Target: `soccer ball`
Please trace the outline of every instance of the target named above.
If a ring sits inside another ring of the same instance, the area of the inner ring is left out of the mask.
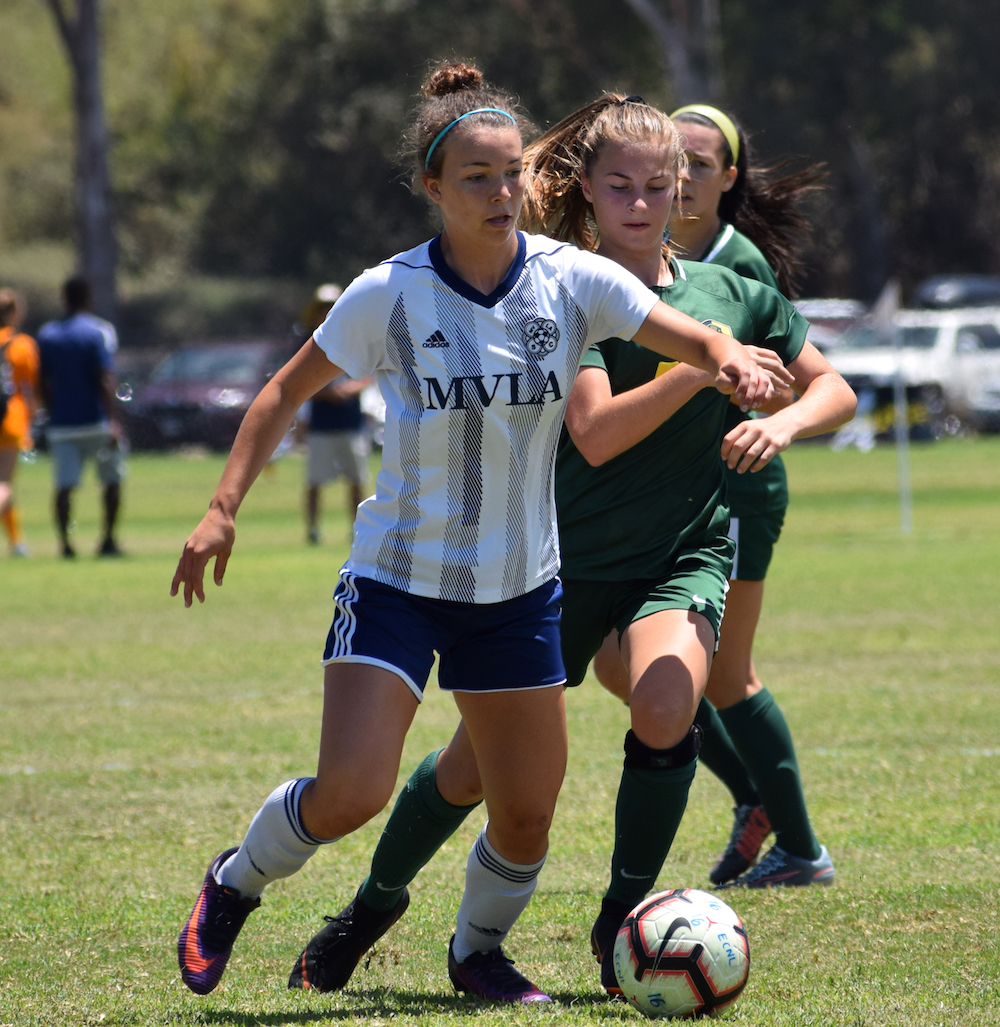
[[[750,962],[748,936],[739,916],[726,904],[711,894],[695,889],[675,889],[653,895],[636,906],[622,924],[613,947],[613,967],[624,996],[636,1009],[650,1017],[688,1017],[713,1016],[734,1003],[747,982]]]

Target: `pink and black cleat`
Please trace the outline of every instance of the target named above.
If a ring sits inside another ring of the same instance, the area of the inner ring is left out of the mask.
[[[206,994],[212,991],[220,981],[232,951],[233,945],[248,915],[261,904],[259,898],[249,899],[241,897],[238,892],[217,883],[216,872],[237,850],[232,848],[223,852],[212,861],[206,873],[203,885],[193,910],[178,939],[178,958],[182,979],[189,989],[198,994]]]
[[[552,1002],[551,998],[539,990],[526,978],[514,969],[513,963],[499,947],[488,952],[474,952],[467,959],[460,963],[455,960],[453,949],[454,937],[451,938],[448,954],[448,969],[450,980],[458,992],[465,992],[495,1002],[530,1004]]]

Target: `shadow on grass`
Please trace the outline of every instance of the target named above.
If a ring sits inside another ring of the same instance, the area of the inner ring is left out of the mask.
[[[463,1014],[482,1009],[497,1008],[496,1004],[450,995],[382,989],[352,989],[341,994],[351,1001],[349,1005],[330,1008],[314,1008],[268,1013],[249,1013],[223,1009],[202,1011],[197,1018],[198,1024],[220,1024],[238,1027],[290,1023],[307,1024],[319,1022],[366,1020],[396,1015]],[[552,996],[558,1006],[580,1010],[602,1007],[603,1019],[634,1019],[634,1011],[623,1001],[609,1002],[606,996],[595,994],[582,996],[570,993],[557,993]]]

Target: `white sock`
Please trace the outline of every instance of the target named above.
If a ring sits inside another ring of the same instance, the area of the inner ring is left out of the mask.
[[[218,883],[237,891],[245,898],[258,898],[266,885],[275,880],[290,876],[297,872],[321,845],[338,839],[317,839],[302,826],[299,811],[299,802],[302,790],[314,778],[301,778],[284,783],[273,791],[253,819],[238,851],[225,862],[216,875]]]
[[[536,887],[538,875],[545,861],[545,856],[535,864],[524,865],[513,863],[500,855],[489,842],[484,827],[477,839],[468,858],[465,889],[458,913],[453,950],[456,961],[461,962],[474,952],[487,952],[499,947],[529,901]]]

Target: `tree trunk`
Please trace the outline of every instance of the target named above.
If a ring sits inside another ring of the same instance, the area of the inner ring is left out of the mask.
[[[864,300],[873,303],[888,278],[889,257],[885,216],[876,186],[877,178],[876,162],[866,141],[849,126],[843,130],[847,140],[847,175],[853,191],[852,232],[856,259],[855,266],[856,289]]]
[[[75,185],[78,227],[78,269],[92,284],[95,313],[112,321],[117,318],[117,302],[115,277],[117,257],[107,158],[107,131],[104,118],[99,39],[100,0],[77,0],[75,19],[70,20],[63,6],[63,0],[47,0],[67,51],[72,71],[76,134],[76,160]]]
[[[673,84],[674,102],[679,105],[697,102],[720,101],[723,90],[721,67],[720,18],[718,0],[670,0],[674,15],[670,18],[655,0],[626,0],[627,4],[659,41],[664,57],[665,69]]]

